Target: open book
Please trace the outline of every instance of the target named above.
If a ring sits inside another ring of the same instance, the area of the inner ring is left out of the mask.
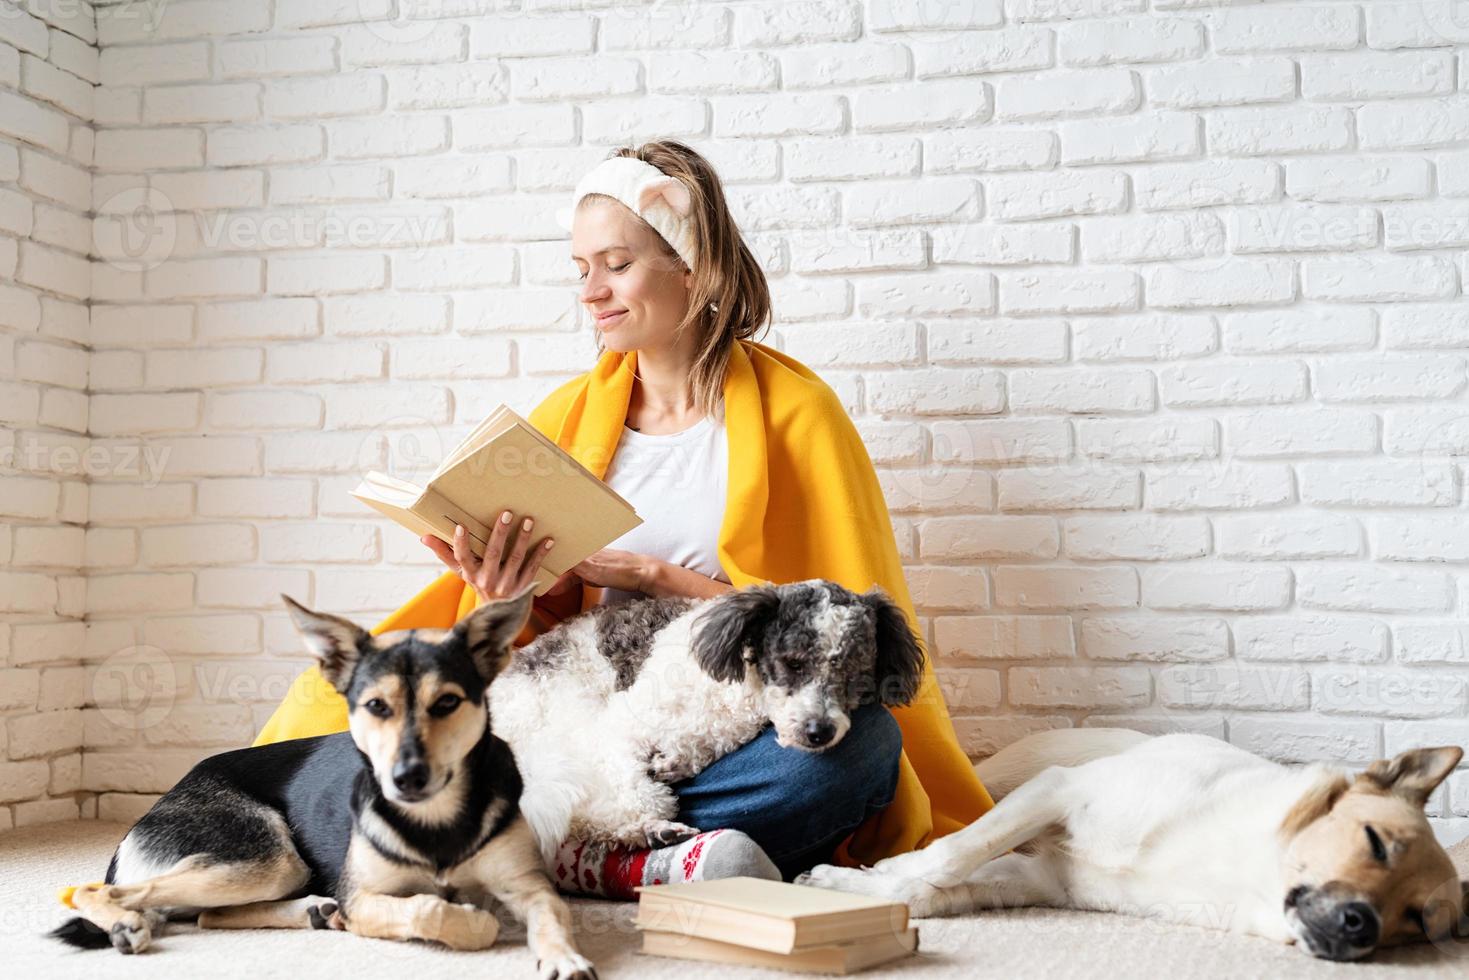
[[[504,547],[507,555],[521,532],[520,523],[527,516],[535,518],[532,545],[548,536],[556,542],[537,570],[534,593],[541,596],[564,572],[643,522],[631,505],[532,425],[502,404],[441,462],[424,487],[371,470],[350,494],[419,535],[431,534],[452,545],[455,523],[465,526],[472,552],[482,558],[493,524],[506,509],[516,516]]]

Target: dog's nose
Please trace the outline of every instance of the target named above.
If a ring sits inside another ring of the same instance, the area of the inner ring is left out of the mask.
[[[1339,906],[1336,912],[1336,924],[1341,934],[1355,947],[1370,947],[1376,945],[1379,934],[1379,925],[1377,915],[1370,905],[1362,902],[1350,902]]]
[[[829,743],[835,735],[836,726],[827,720],[813,720],[807,722],[804,730],[808,743],[815,746],[820,746]]]
[[[422,760],[414,760],[400,761],[395,765],[392,775],[394,784],[400,791],[407,793],[419,793],[426,787],[429,777],[429,768]]]

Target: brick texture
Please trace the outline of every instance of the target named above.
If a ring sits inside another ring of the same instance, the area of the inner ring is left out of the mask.
[[[850,0],[659,3],[446,4],[431,17],[391,19],[392,5],[193,0],[162,6],[155,24],[120,3],[48,22],[45,4],[0,20],[0,727],[0,825],[82,814],[134,816],[200,753],[245,741],[301,662],[276,592],[373,622],[423,585],[439,567],[404,532],[357,507],[344,493],[367,467],[420,477],[499,400],[526,412],[558,382],[590,366],[594,346],[555,211],[581,174],[616,145],[659,137],[685,139],[712,159],[775,294],[773,343],[814,367],[836,388],[867,442],[892,511],[920,618],[962,739],[976,757],[1035,729],[1116,724],[1207,732],[1281,760],[1357,764],[1416,743],[1468,739],[1464,462],[1469,449],[1469,258],[1469,29],[1450,3],[1389,0],[1251,5]],[[1469,769],[1436,804],[1444,834],[1469,826]]]

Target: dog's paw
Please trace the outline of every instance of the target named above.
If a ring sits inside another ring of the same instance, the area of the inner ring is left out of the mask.
[[[500,928],[500,921],[490,910],[475,902],[463,901],[454,903],[475,925],[482,927],[488,926],[498,935]]]
[[[645,840],[644,846],[651,848],[675,845],[698,835],[701,831],[687,825],[673,821],[660,821],[645,826],[643,833]]]
[[[307,908],[307,913],[311,929],[345,930],[345,924],[340,913],[340,908],[336,902],[324,902],[317,905],[312,905]]]
[[[868,873],[860,870],[830,865],[818,865],[794,879],[796,884],[841,891],[858,891],[860,883]]]
[[[655,756],[647,764],[646,773],[649,778],[657,782],[669,784],[679,782],[693,775],[688,766]]]
[[[669,784],[679,782],[696,774],[699,770],[695,764],[695,760],[675,754],[670,754],[654,751],[647,760],[646,771],[649,777],[659,782]]]
[[[598,980],[598,974],[589,960],[575,951],[568,951],[557,957],[537,961],[537,969],[542,980]]]
[[[112,945],[120,952],[126,954],[140,953],[147,949],[151,942],[152,934],[146,919],[142,914],[135,912],[125,912],[114,924],[108,933]]]
[[[472,903],[451,903],[435,895],[421,894],[408,899],[413,933],[419,938],[435,941],[458,951],[477,951],[491,948],[498,937],[500,928],[498,920],[484,909]]]

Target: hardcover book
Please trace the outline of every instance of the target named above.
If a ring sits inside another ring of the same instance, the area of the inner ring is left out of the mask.
[[[900,935],[908,930],[908,908],[903,903],[751,877],[736,877],[698,882],[639,887],[639,911],[635,923],[639,929],[694,937],[782,954],[841,943]]]
[[[424,487],[375,471],[368,472],[351,495],[419,535],[430,534],[452,545],[455,523],[465,526],[473,554],[482,557],[493,525],[503,511],[510,510],[517,518],[506,539],[505,554],[513,547],[523,517],[533,517],[536,542],[548,536],[556,542],[537,570],[534,593],[540,596],[566,571],[643,522],[631,505],[576,460],[508,407],[502,404],[441,462]]]
[[[754,966],[797,972],[843,975],[912,955],[918,947],[918,931],[915,926],[902,931],[884,934],[867,939],[806,948],[785,954],[671,932],[643,931],[642,953],[673,958]]]

